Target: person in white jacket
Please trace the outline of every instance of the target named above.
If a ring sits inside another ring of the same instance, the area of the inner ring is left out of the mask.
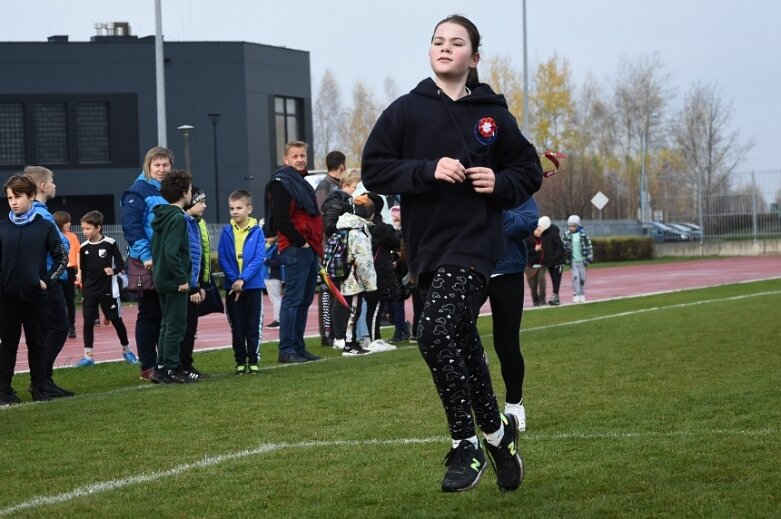
[[[371,353],[356,342],[356,326],[363,302],[363,294],[377,289],[376,273],[374,266],[369,228],[374,212],[374,204],[366,194],[354,199],[354,213],[343,213],[336,223],[337,231],[347,230],[347,258],[350,265],[349,274],[340,284],[340,291],[347,301],[349,308],[337,303],[332,304],[331,312],[334,340],[333,349],[342,349],[342,356],[356,356]]]

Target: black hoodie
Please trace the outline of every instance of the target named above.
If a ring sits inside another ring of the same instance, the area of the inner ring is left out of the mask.
[[[412,273],[417,279],[423,273],[435,271],[440,265],[454,265],[474,268],[488,279],[503,251],[506,238],[502,229],[502,209],[512,209],[526,201],[541,185],[542,169],[535,149],[522,135],[513,116],[508,110],[504,96],[495,94],[488,85],[478,84],[469,94],[454,102],[441,91],[432,79],[425,79],[411,92],[394,101],[380,116],[365,145],[362,164],[362,180],[367,189],[377,193],[401,195],[401,211],[402,231]],[[479,166],[491,168],[496,176],[494,192],[490,195],[476,193],[468,179],[459,185],[434,180],[437,162],[443,157],[458,159],[466,167]]]

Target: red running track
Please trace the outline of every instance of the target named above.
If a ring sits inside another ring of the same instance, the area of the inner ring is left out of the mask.
[[[719,258],[660,264],[620,266],[588,270],[586,296],[589,302],[615,298],[757,280],[781,276],[781,256],[760,256],[754,257]],[[230,347],[230,331],[225,315],[213,314],[200,319],[195,351],[200,350]],[[94,359],[98,362],[121,360],[121,349],[113,327],[101,325],[95,329]],[[68,340],[57,361],[57,367],[71,366],[83,356],[83,344],[81,340],[82,316],[78,315],[76,321],[78,338]],[[137,306],[126,304],[123,308],[123,319],[126,324],[130,338],[131,348],[135,351],[134,332]],[[571,274],[567,270],[563,277],[560,293],[563,304],[571,304]],[[306,333],[309,337],[318,335],[317,306],[315,302],[310,309]],[[20,347],[16,368],[17,372],[26,371],[28,367],[25,348]],[[278,329],[263,329],[263,343],[278,340]],[[271,308],[268,300],[264,299],[265,322],[270,322]],[[407,300],[407,315],[410,320],[412,314],[411,301]],[[532,311],[531,300],[526,290],[526,308]],[[483,308],[483,312],[491,312],[487,303]],[[550,283],[548,277],[548,292],[550,296]]]

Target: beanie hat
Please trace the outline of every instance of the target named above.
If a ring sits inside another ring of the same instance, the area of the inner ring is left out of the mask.
[[[551,219],[547,216],[543,216],[538,219],[538,227],[542,228],[543,231],[547,230],[551,225]]]
[[[384,206],[384,201],[382,196],[378,194],[370,192],[366,192],[367,196],[371,199],[374,204],[374,212],[379,213],[383,210]]]
[[[190,204],[187,207],[187,209],[194,207],[198,203],[205,200],[206,196],[204,192],[198,187],[192,185],[192,196]]]
[[[371,199],[368,195],[365,194],[358,197],[354,200],[354,214],[367,220],[374,212],[374,204]]]
[[[579,216],[577,215],[572,215],[568,218],[567,223],[569,225],[575,225],[580,226],[581,224],[581,220]]]

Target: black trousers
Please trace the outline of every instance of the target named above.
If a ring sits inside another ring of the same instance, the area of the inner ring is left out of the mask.
[[[193,354],[195,337],[197,332],[199,316],[199,305],[188,301],[187,312],[187,320],[185,334],[180,347],[180,361],[182,369],[189,369],[193,367]]]
[[[53,374],[54,364],[66,342],[69,329],[69,325],[65,301],[62,284],[58,282],[51,285],[48,290],[48,314],[45,321],[48,330],[45,336],[44,341],[46,353],[46,377],[52,380]]]
[[[447,265],[438,267],[429,284],[423,281],[422,286],[428,286],[424,306],[419,323],[418,342],[420,351],[430,370],[446,414],[452,439],[465,439],[475,435],[475,421],[484,433],[493,433],[501,427],[499,411],[484,352],[477,329],[472,309],[473,300],[485,286],[485,280],[481,275],[467,268]]]
[[[75,280],[77,273],[77,269],[74,267],[67,267],[67,273],[68,277],[66,281],[62,282],[68,319],[70,328],[75,328]]]
[[[492,315],[494,347],[499,359],[502,377],[505,385],[506,393],[506,402],[514,404],[522,402],[523,395],[522,391],[525,373],[525,364],[520,345],[520,330],[522,318],[524,297],[524,273],[520,272],[492,277],[485,288],[475,300],[473,306],[474,316],[478,315],[480,308],[487,298],[490,302]]]
[[[21,339],[22,330],[24,330],[28,355],[32,387],[43,384],[47,377],[46,373],[47,357],[45,347],[43,326],[48,314],[48,308],[44,301],[29,302],[0,299],[0,390],[6,392],[10,391],[16,363],[18,347]]]
[[[121,302],[119,298],[101,298],[85,295],[83,302],[83,314],[84,318],[83,331],[84,348],[93,348],[94,342],[94,324],[99,316],[98,309],[101,308],[106,318],[110,320],[116,331],[121,345],[125,346],[129,344],[127,329],[121,317]]]
[[[141,370],[150,369],[156,366],[157,360],[157,349],[161,326],[163,317],[159,297],[157,291],[142,291],[138,301],[138,313],[135,328],[135,333],[136,343]]]

